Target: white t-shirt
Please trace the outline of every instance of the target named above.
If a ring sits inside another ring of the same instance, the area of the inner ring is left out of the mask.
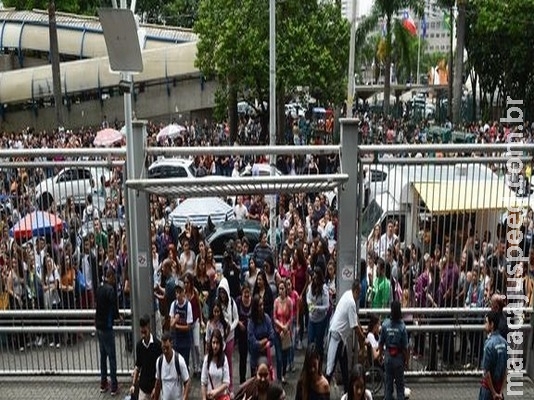
[[[367,340],[370,344],[373,349],[377,349],[379,346],[379,342],[376,338],[374,334],[371,332],[370,331],[367,335]]]
[[[218,368],[216,364],[213,360],[210,363],[208,368],[208,356],[205,356],[202,369],[201,378],[201,384],[207,387],[207,391],[210,391],[218,387],[222,384],[225,383],[229,384],[230,382],[229,368],[228,363],[226,357],[223,352],[224,363],[222,368]]]
[[[187,303],[187,312],[186,321],[182,321],[181,320],[182,325],[184,322],[189,325],[192,325],[194,321],[193,320],[193,315],[191,302],[185,300]],[[172,320],[175,316],[176,315],[175,311],[175,307],[183,307],[183,302],[182,304],[178,303],[178,300],[174,300],[171,304],[169,312],[169,316]]]
[[[373,400],[372,394],[370,390],[366,389],[364,395],[364,399],[367,400]],[[341,398],[341,400],[346,400],[348,399],[348,395],[346,392]]]
[[[332,319],[331,317],[329,332],[336,332],[344,339],[350,336],[351,332],[358,324],[357,309],[352,290],[347,290],[338,301]]]
[[[189,380],[189,372],[184,358],[178,353],[173,351],[173,356],[170,362],[167,361],[164,355],[159,356],[163,359],[161,369],[161,375],[160,377],[159,362],[159,357],[156,366],[156,379],[160,379],[162,384],[161,387],[161,400],[170,400],[181,399],[183,396],[183,391],[184,383]],[[178,357],[180,369],[180,378],[178,377],[178,373],[176,370],[175,357]]]
[[[245,205],[241,204],[242,205],[236,204],[234,208],[235,215],[237,220],[243,220],[247,218],[248,212],[248,211]]]

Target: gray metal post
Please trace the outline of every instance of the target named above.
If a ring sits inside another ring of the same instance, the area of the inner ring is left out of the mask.
[[[339,218],[338,235],[338,248],[337,283],[337,292],[339,297],[347,290],[351,289],[352,284],[357,272],[357,248],[359,244],[356,227],[358,214],[358,175],[355,161],[358,159],[358,119],[341,118],[340,120],[341,126],[341,166],[342,172],[348,174],[349,179],[343,186],[338,189]]]
[[[276,146],[276,28],[275,24],[276,20],[276,0],[269,0],[269,142],[270,146]],[[270,216],[270,242],[271,246],[275,252],[275,263],[277,259],[278,250],[276,246],[276,195],[274,194],[269,196]],[[276,155],[270,154],[271,176],[275,176]]]
[[[127,189],[127,201],[128,235],[129,240],[128,245],[128,259],[131,276],[131,296],[132,324],[134,344],[140,339],[138,324],[139,318],[144,315],[150,315],[153,322],[154,306],[153,308],[152,260],[150,248],[150,228],[149,196],[145,191],[141,192],[131,189]],[[130,141],[127,145],[128,149],[127,156],[127,172],[128,180],[146,176],[145,166],[146,132],[146,121],[133,121],[131,122],[132,134],[126,139]]]

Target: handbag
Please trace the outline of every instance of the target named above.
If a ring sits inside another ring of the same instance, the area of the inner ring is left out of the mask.
[[[280,335],[281,340],[281,344],[282,350],[286,350],[290,348],[292,344],[292,336],[290,331],[286,331],[288,332],[284,334],[283,331]]]

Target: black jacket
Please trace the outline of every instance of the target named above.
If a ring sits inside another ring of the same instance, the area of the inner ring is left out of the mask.
[[[95,325],[97,330],[112,330],[114,320],[119,318],[118,305],[118,298],[114,287],[106,282],[96,288],[96,304]]]

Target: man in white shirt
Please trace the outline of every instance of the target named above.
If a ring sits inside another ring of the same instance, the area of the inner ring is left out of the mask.
[[[248,211],[246,207],[243,203],[243,196],[239,195],[241,196],[237,196],[237,202],[234,208],[234,212],[237,220],[243,220],[247,219],[248,215]]]
[[[362,339],[366,338],[359,324],[356,305],[359,300],[361,289],[361,285],[358,280],[354,280],[351,290],[344,293],[339,300],[337,304],[333,315],[330,322],[327,356],[326,377],[330,381],[333,375],[337,361],[339,360],[345,393],[349,392],[349,377],[348,366],[347,345],[346,341],[350,338],[353,331]]]
[[[381,236],[379,247],[379,255],[381,259],[386,259],[386,253],[389,248],[393,248],[397,237],[394,232],[394,221],[390,219],[387,223],[386,233]]]
[[[190,379],[188,369],[184,358],[178,353],[173,350],[173,345],[171,337],[169,333],[165,333],[162,338],[162,350],[163,354],[157,359],[156,366],[156,383],[151,398],[153,400],[178,400],[188,400],[190,389]]]

